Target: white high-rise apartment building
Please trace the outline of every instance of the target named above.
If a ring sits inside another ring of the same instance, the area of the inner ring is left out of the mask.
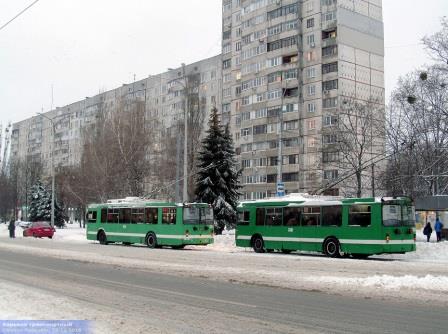
[[[223,120],[231,125],[243,172],[244,198],[255,199],[275,195],[277,182],[281,180],[287,192],[311,192],[324,184],[340,177],[340,154],[330,148],[337,138],[327,130],[336,125],[341,104],[345,98],[363,101],[375,101],[383,110],[384,102],[384,38],[381,0],[223,0],[222,76],[223,80],[222,109]],[[350,193],[337,187],[327,190],[329,194]],[[375,149],[383,147],[384,140],[379,138]]]
[[[78,166],[81,161],[84,142],[83,133],[91,128],[97,121],[97,117],[100,112],[112,112],[137,102],[144,106],[146,123],[154,135],[151,152],[160,152],[167,137],[180,138],[183,144],[183,137],[178,134],[178,122],[183,121],[185,99],[184,92],[186,79],[189,82],[191,93],[197,95],[197,106],[195,110],[203,114],[203,128],[206,128],[210,109],[220,105],[221,87],[221,57],[219,55],[148,77],[99,94],[44,113],[45,117],[38,115],[13,124],[11,140],[10,160],[12,164],[20,162],[26,164],[33,162],[41,163],[44,175],[48,177],[51,173],[52,154],[54,154],[55,168]],[[49,118],[53,120],[55,127],[54,140],[52,136],[52,126]]]

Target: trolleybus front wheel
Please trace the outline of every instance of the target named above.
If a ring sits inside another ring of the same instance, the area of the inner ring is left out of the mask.
[[[340,245],[338,240],[334,238],[328,238],[324,243],[323,248],[324,254],[330,257],[336,258],[341,256],[340,251]]]
[[[149,248],[156,248],[157,246],[157,240],[156,235],[152,232],[148,234],[146,239],[146,243]]]
[[[264,242],[262,237],[258,235],[254,237],[253,236],[252,242],[252,246],[255,252],[258,253],[264,253],[265,251],[264,246]]]

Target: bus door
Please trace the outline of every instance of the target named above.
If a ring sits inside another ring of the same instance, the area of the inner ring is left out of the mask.
[[[348,234],[344,239],[348,239],[350,244],[349,248],[351,253],[364,253],[366,249],[366,245],[373,244],[377,244],[381,238],[380,236],[381,226],[372,225],[372,205],[368,204],[354,204],[348,207]]]
[[[284,238],[282,244],[282,249],[287,250],[295,250],[299,249],[299,243],[298,239],[300,236],[300,229],[299,229],[301,218],[302,208],[298,207],[285,207],[283,210],[283,232]]]
[[[265,226],[264,230],[263,237],[265,241],[265,247],[268,249],[282,249],[282,244],[285,233],[284,228],[282,225],[282,220],[283,208],[275,207],[269,207],[264,209],[265,211]]]
[[[120,232],[119,231],[120,237],[120,241],[125,242],[132,242],[132,236],[130,235],[132,232],[132,225],[131,216],[132,218],[131,211],[132,213],[131,208],[121,208],[120,211],[120,220],[118,229]]]

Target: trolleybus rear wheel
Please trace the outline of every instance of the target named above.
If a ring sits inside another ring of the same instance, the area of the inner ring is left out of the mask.
[[[100,244],[105,245],[107,244],[107,238],[105,233],[103,232],[105,231],[100,231],[98,235],[98,242],[99,240]]]
[[[330,238],[326,240],[323,247],[324,254],[330,257],[336,258],[341,256],[340,251],[340,245],[337,239],[333,238]]]
[[[146,239],[146,243],[149,248],[156,248],[157,246],[157,240],[156,235],[152,232],[148,234]]]

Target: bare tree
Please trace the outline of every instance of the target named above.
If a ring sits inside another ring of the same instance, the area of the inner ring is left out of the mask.
[[[324,184],[321,191],[326,192],[331,188],[337,185],[341,186],[344,195],[361,197],[367,188],[373,187],[374,183],[374,176],[370,168],[374,165],[375,161],[379,162],[384,155],[385,128],[384,125],[384,112],[383,105],[377,101],[372,99],[365,101],[350,97],[343,97],[336,125],[323,130],[323,155],[330,154],[335,154],[339,157],[333,162],[338,171],[338,176],[332,175],[329,181]]]
[[[65,195],[80,206],[84,206],[91,202],[97,201],[104,202],[111,198],[119,198],[129,196],[143,196],[145,192],[145,183],[150,173],[151,167],[149,150],[152,139],[150,129],[146,126],[144,102],[122,98],[113,110],[108,110],[101,104],[97,112],[95,123],[83,128],[84,143],[80,167],[65,169],[60,174],[59,179]]]
[[[445,16],[441,20],[442,28],[440,31],[432,35],[423,38],[423,42],[428,52],[433,58],[435,60],[442,63],[441,69],[448,71],[448,20]]]
[[[391,194],[404,193],[414,196],[420,196],[446,193],[448,185],[447,171],[448,143],[448,92],[445,85],[448,80],[447,72],[436,65],[428,68],[423,71],[417,71],[402,78],[392,96],[387,119],[388,148],[394,153],[388,163],[388,167],[383,178],[388,189]]]
[[[169,199],[174,199],[177,197],[175,191],[176,185],[181,185],[184,177],[182,174],[184,144],[183,146],[184,134],[184,108],[177,114],[172,126],[166,129],[162,129],[160,137],[160,148],[156,163],[157,168],[154,168],[155,175],[151,178],[153,191],[149,195],[153,197],[163,197]],[[187,107],[188,113],[187,155],[188,163],[188,194],[189,198],[194,198],[194,181],[197,170],[197,158],[204,130],[204,125],[208,114],[206,108],[206,98],[200,94],[200,89],[201,80],[200,73],[194,73],[185,75],[185,81],[183,89],[183,108]]]

